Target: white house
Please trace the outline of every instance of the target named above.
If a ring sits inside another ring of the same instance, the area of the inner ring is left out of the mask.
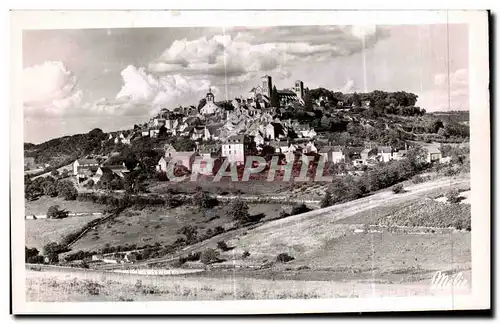
[[[268,123],[264,128],[264,134],[265,138],[272,140],[276,139],[275,138],[275,128],[273,124],[272,123]]]
[[[428,163],[439,162],[442,158],[442,154],[438,148],[432,147],[428,147],[427,150],[427,156],[426,160]]]
[[[380,162],[388,162],[393,159],[392,156],[393,151],[391,147],[389,146],[383,146],[377,148],[377,156]]]
[[[229,137],[226,142],[222,144],[222,156],[227,158],[230,163],[243,164],[245,160],[246,140],[245,135],[235,135]]]
[[[97,171],[99,164],[97,160],[93,159],[80,159],[75,161],[73,164],[73,175],[78,175],[81,170],[87,170]]]

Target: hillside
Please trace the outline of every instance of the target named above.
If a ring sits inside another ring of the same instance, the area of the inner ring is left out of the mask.
[[[351,278],[355,279],[375,277],[393,281],[408,280],[408,275],[424,278],[429,276],[434,271],[440,270],[453,271],[470,268],[470,232],[449,230],[448,226],[439,225],[443,218],[442,211],[427,210],[427,217],[436,225],[429,228],[405,228],[395,225],[390,228],[382,226],[386,218],[401,210],[410,211],[423,201],[432,201],[443,194],[447,188],[454,187],[467,191],[471,185],[468,178],[461,176],[454,178],[443,178],[419,184],[405,184],[405,193],[395,194],[390,190],[383,190],[370,196],[353,201],[269,222],[254,228],[244,228],[219,235],[183,249],[183,255],[193,251],[202,251],[207,248],[217,248],[217,242],[224,240],[231,249],[227,252],[221,252],[221,259],[226,260],[214,267],[229,267],[240,266],[239,275],[260,278],[298,276],[305,276],[305,280],[319,279],[324,280]],[[295,259],[283,265],[274,262],[279,253],[287,253]],[[171,255],[164,258],[137,263],[134,267],[142,267],[146,264],[162,264],[162,260],[173,260]],[[462,217],[470,221],[470,208],[464,208],[465,214],[457,215],[446,214],[450,217]],[[221,273],[209,272],[208,276],[225,276],[231,273],[222,271]],[[267,270],[249,270],[249,266],[259,268],[263,267]],[[251,256],[243,259],[242,255],[247,250]],[[445,209],[455,207],[440,202]],[[189,265],[199,267],[198,261]],[[283,273],[287,269],[296,271]],[[453,256],[453,264],[449,258]]]

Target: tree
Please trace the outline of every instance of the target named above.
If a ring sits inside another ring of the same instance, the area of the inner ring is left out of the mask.
[[[215,207],[218,203],[217,199],[213,198],[206,192],[202,191],[197,191],[193,196],[193,203],[200,207],[205,209],[209,209]]]
[[[246,202],[242,201],[241,199],[237,198],[230,203],[228,207],[227,214],[231,219],[238,221],[242,223],[246,222],[248,221],[250,216],[249,213],[249,208]]]
[[[310,211],[310,209],[303,203],[301,204],[297,204],[293,206],[291,213],[291,215],[295,215],[304,213]]]
[[[45,195],[52,197],[57,197],[58,195],[58,189],[56,183],[52,182],[48,183],[44,186],[44,191]]]
[[[124,189],[125,189],[127,193],[141,193],[146,191],[145,180],[147,179],[147,175],[141,170],[135,170],[126,175],[124,179]]]
[[[332,197],[332,194],[330,190],[326,190],[325,195],[321,201],[321,203],[320,207],[323,208],[330,206],[334,204]]]
[[[219,256],[220,256],[219,252],[213,249],[209,248],[208,248],[201,253],[200,260],[203,263],[207,265],[213,263],[218,262],[219,260]]]
[[[39,255],[39,253],[38,249],[25,247],[25,262],[28,263],[39,263],[43,262],[43,257]]]
[[[206,98],[202,98],[199,102],[197,109],[199,112],[206,104]]]
[[[438,133],[439,130],[444,127],[444,125],[442,121],[438,119],[434,119],[430,121],[429,121],[426,126],[426,131],[429,133]]]
[[[47,213],[47,217],[50,219],[59,219],[68,217],[68,211],[60,209],[59,205],[54,205],[49,207]]]
[[[74,185],[71,181],[68,180],[58,181],[57,189],[58,195],[62,197],[66,200],[75,200],[78,194],[78,192]]]
[[[185,240],[187,244],[191,244],[196,243],[197,240],[198,230],[197,228],[190,225],[183,226],[183,227],[177,231],[177,234],[186,236],[185,237]]]
[[[361,99],[359,94],[355,92],[354,92],[352,96],[352,103],[354,106],[359,107],[361,106]]]
[[[455,204],[461,201],[459,189],[453,188],[446,192],[445,196],[448,202],[454,204]]]
[[[53,169],[51,172],[51,176],[55,177],[59,176],[59,171],[57,169]]]
[[[66,247],[55,242],[51,242],[47,244],[46,244],[43,249],[43,254],[47,257],[48,257],[50,263],[53,263],[58,261],[58,254],[62,253],[66,251],[67,251],[67,247]]]

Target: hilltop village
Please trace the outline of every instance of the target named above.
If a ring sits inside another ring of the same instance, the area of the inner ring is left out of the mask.
[[[366,94],[349,94],[335,93],[322,88],[310,90],[298,79],[290,89],[276,90],[271,76],[265,75],[246,95],[229,100],[218,101],[210,87],[197,106],[180,107],[173,109],[162,108],[157,114],[144,124],[136,124],[133,129],[105,134],[98,129],[93,131],[99,139],[93,154],[78,157],[72,161],[72,173],[78,185],[82,185],[92,179],[90,186],[97,183],[106,172],[114,177],[123,178],[131,169],[125,165],[126,160],[140,160],[126,147],[133,147],[145,142],[152,144],[155,151],[154,162],[148,160],[148,168],[153,166],[157,173],[165,173],[171,159],[186,172],[193,172],[193,164],[196,158],[220,162],[226,160],[241,166],[249,155],[269,157],[275,155],[279,156],[282,163],[301,160],[301,156],[313,156],[316,160],[321,159],[329,165],[342,164],[342,168],[331,167],[338,175],[347,174],[356,175],[364,172],[368,166],[405,158],[408,148],[414,145],[413,140],[420,140],[424,144],[435,138],[456,138],[460,136],[451,122],[446,125],[440,120],[426,117],[425,110],[415,107],[416,96],[406,92],[388,93],[377,91]],[[438,146],[429,144],[426,148],[426,161],[448,163],[449,159],[443,158]],[[24,161],[27,174],[31,174],[36,167],[35,158],[27,156]],[[57,169],[53,164],[47,163],[42,166],[38,165],[38,170]],[[142,163],[128,163],[136,168],[140,168]],[[387,120],[387,112],[396,116]],[[427,138],[419,137],[419,132],[426,134]]]

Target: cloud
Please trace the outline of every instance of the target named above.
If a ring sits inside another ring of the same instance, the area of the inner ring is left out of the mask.
[[[121,73],[122,81],[122,85],[121,89],[114,100],[101,99],[94,103],[85,105],[85,109],[91,111],[95,114],[112,114],[126,116],[149,116],[155,114],[161,108],[173,109],[179,105],[196,104],[203,96],[204,98],[210,87],[215,96],[219,95],[220,91],[218,87],[212,85],[209,80],[182,76],[177,74],[164,76],[158,76],[147,72],[145,68],[128,65]]]
[[[422,95],[422,98],[418,101],[426,110],[433,111],[464,110],[469,110],[469,94],[468,69],[457,69],[449,74],[439,73],[434,75],[434,89]]]
[[[355,92],[357,88],[356,87],[354,80],[347,80],[345,84],[339,91],[345,93],[350,93]]]
[[[26,115],[58,116],[70,112],[81,104],[83,92],[76,87],[76,77],[69,71],[68,71],[63,63],[58,61],[47,61],[42,64],[29,67],[23,70],[23,87],[22,89],[23,103]]]
[[[374,26],[360,27],[346,26],[342,27],[334,26],[310,26],[306,27],[237,28],[231,28],[224,30],[224,34],[190,40],[186,39],[177,40],[158,57],[147,66],[150,70],[157,73],[179,73],[192,76],[206,76],[220,78],[240,77],[254,72],[267,73],[314,61],[321,61],[338,56],[347,56],[372,46],[385,35],[381,29]]]

